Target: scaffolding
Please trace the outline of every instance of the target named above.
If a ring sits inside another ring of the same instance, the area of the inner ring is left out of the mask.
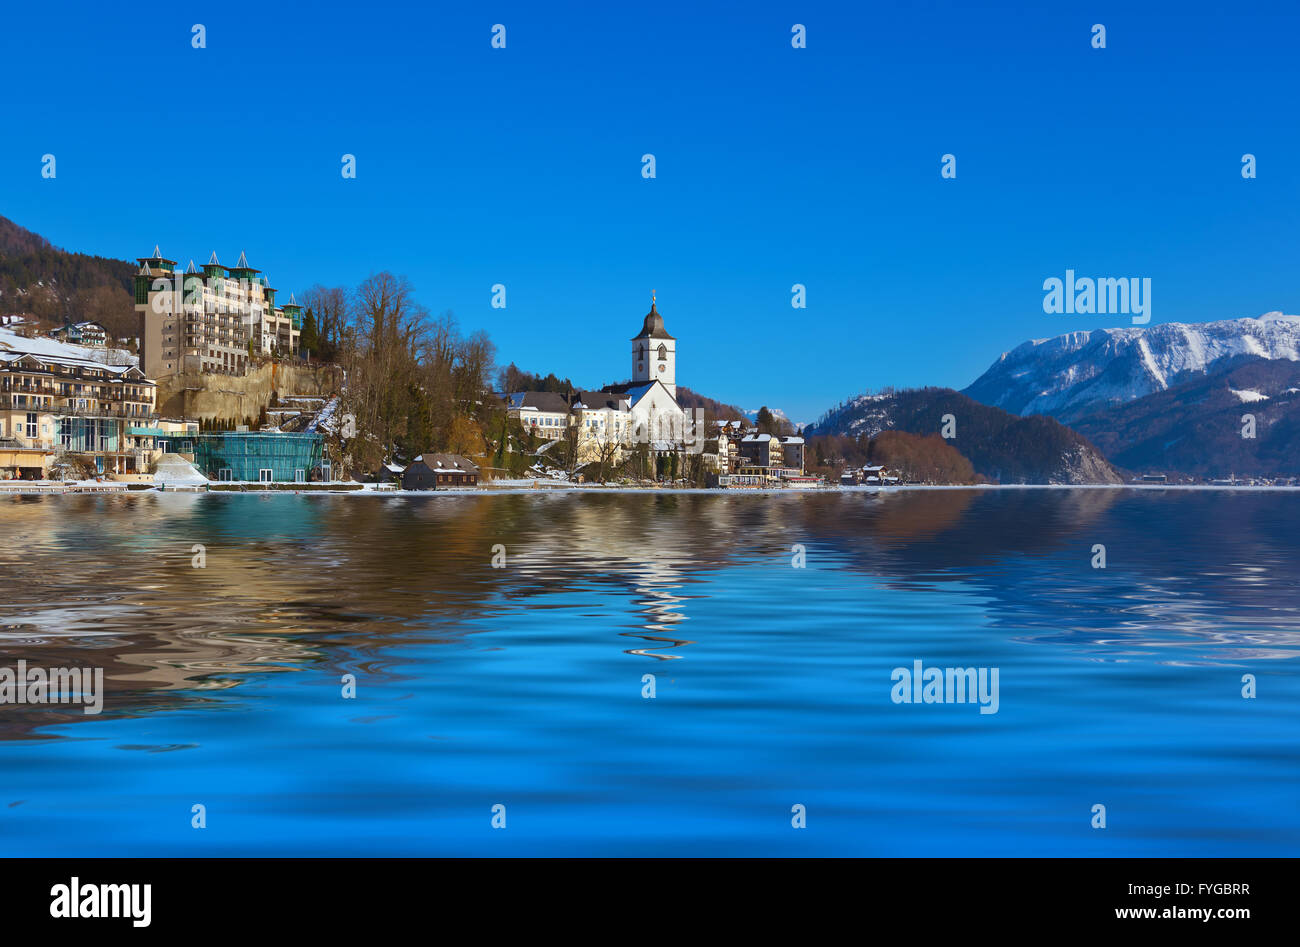
[[[313,472],[323,467],[324,453],[324,435],[312,433],[256,432],[201,432],[186,434],[184,440],[193,442],[194,466],[211,479],[216,481],[277,482],[305,482],[313,478]]]

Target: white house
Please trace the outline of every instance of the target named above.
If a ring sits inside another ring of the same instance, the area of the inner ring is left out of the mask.
[[[525,429],[543,438],[552,440],[560,438],[569,427],[570,419],[570,404],[563,394],[552,392],[519,392],[506,395],[508,416],[519,420]]]

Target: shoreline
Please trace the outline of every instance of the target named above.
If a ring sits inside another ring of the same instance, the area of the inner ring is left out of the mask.
[[[575,484],[531,486],[517,485],[462,487],[426,491],[376,490],[373,484],[354,484],[343,482],[313,487],[289,485],[264,488],[252,483],[245,489],[231,488],[226,481],[216,490],[206,486],[163,489],[156,487],[130,489],[124,484],[50,484],[46,486],[12,487],[0,482],[0,496],[156,495],[161,494],[258,496],[281,495],[356,496],[413,498],[426,497],[597,493],[604,494],[689,494],[727,496],[866,494],[888,494],[907,491],[1115,490],[1162,491],[1300,492],[1300,486],[1229,484],[906,484],[884,486],[859,486],[732,488],[611,486],[596,484]]]

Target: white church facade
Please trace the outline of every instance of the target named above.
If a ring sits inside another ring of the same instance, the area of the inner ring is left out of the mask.
[[[568,423],[563,427],[556,423],[566,396],[539,392],[507,393],[508,413],[542,436],[554,439],[565,435],[567,428],[576,428],[579,453],[585,457],[619,459],[624,451],[645,443],[652,452],[699,452],[705,432],[696,430],[697,419],[680,407],[676,399],[676,339],[668,333],[654,300],[646,316],[641,331],[631,339],[632,381],[593,391],[579,390],[567,397]]]

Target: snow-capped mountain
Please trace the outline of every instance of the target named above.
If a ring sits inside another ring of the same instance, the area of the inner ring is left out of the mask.
[[[963,391],[972,399],[1021,415],[1047,414],[1067,423],[1101,408],[1126,403],[1172,387],[1220,368],[1231,360],[1243,357],[1300,361],[1300,317],[1272,311],[1260,317],[1192,324],[1170,323],[1141,328],[1133,327],[1077,331],[1051,338],[1030,341],[1001,356],[981,377]]]

